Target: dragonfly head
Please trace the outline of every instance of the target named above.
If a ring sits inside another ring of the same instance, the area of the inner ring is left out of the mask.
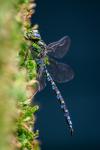
[[[41,37],[38,31],[39,30],[33,30],[33,35],[35,39],[41,39]]]
[[[39,41],[41,38],[40,34],[39,34],[38,30],[34,30],[30,29],[26,32],[25,32],[24,36],[27,40],[31,40],[34,41],[35,40]]]

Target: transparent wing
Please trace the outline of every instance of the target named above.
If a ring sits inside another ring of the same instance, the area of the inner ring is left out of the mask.
[[[47,66],[47,68],[54,81],[61,83],[67,82],[73,79],[74,75],[74,73],[70,66],[66,64],[62,63],[58,63],[58,62],[52,59],[50,59],[50,65]]]
[[[39,72],[38,74],[38,78],[37,79],[39,83],[39,91],[41,91],[46,87],[46,83],[45,74],[44,72]]]
[[[65,56],[65,55],[68,51],[70,46],[71,41],[69,37],[70,36],[64,36],[64,37],[59,40],[59,41],[51,43],[48,45],[47,46],[48,55],[52,57],[59,58],[59,59]]]

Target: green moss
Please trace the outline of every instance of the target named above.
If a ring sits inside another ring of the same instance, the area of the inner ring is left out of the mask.
[[[16,149],[25,150],[25,148],[28,150],[39,150],[39,143],[36,139],[38,135],[38,131],[33,131],[32,133],[32,128],[34,129],[35,118],[34,113],[38,110],[38,106],[36,105],[31,106],[31,100],[28,99],[27,96],[26,84],[28,80],[37,78],[36,77],[36,64],[34,60],[32,60],[32,58],[29,52],[29,43],[23,40],[24,34],[22,29],[23,25],[23,21],[17,22],[18,18],[16,17],[19,12],[21,8],[20,6],[24,4],[24,2],[27,6],[29,4],[29,0],[2,0],[4,1],[0,1],[0,51],[0,86],[1,84],[0,93],[0,150],[12,150]],[[29,57],[25,60],[26,55]]]

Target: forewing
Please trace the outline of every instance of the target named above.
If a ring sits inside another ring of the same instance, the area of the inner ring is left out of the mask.
[[[58,62],[52,59],[50,59],[50,63],[47,67],[48,70],[51,75],[51,77],[52,77],[54,81],[61,83],[67,82],[73,79],[74,75],[74,73],[70,66],[66,64],[62,63],[58,63]]]
[[[69,37],[70,36],[64,36],[64,37],[59,40],[59,41],[51,43],[47,46],[48,55],[55,58],[59,58],[59,59],[65,56],[65,55],[68,51],[70,46],[71,41]]]

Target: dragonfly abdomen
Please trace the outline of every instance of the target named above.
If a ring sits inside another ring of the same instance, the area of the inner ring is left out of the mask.
[[[53,80],[51,76],[46,68],[45,64],[44,67],[47,77],[47,80],[51,83],[52,87],[52,88],[56,93],[58,101],[59,100],[62,111],[63,109],[65,119],[66,119],[68,125],[72,136],[73,133],[73,130],[72,123],[69,113],[68,108],[67,108],[64,100],[61,94],[61,93]]]

